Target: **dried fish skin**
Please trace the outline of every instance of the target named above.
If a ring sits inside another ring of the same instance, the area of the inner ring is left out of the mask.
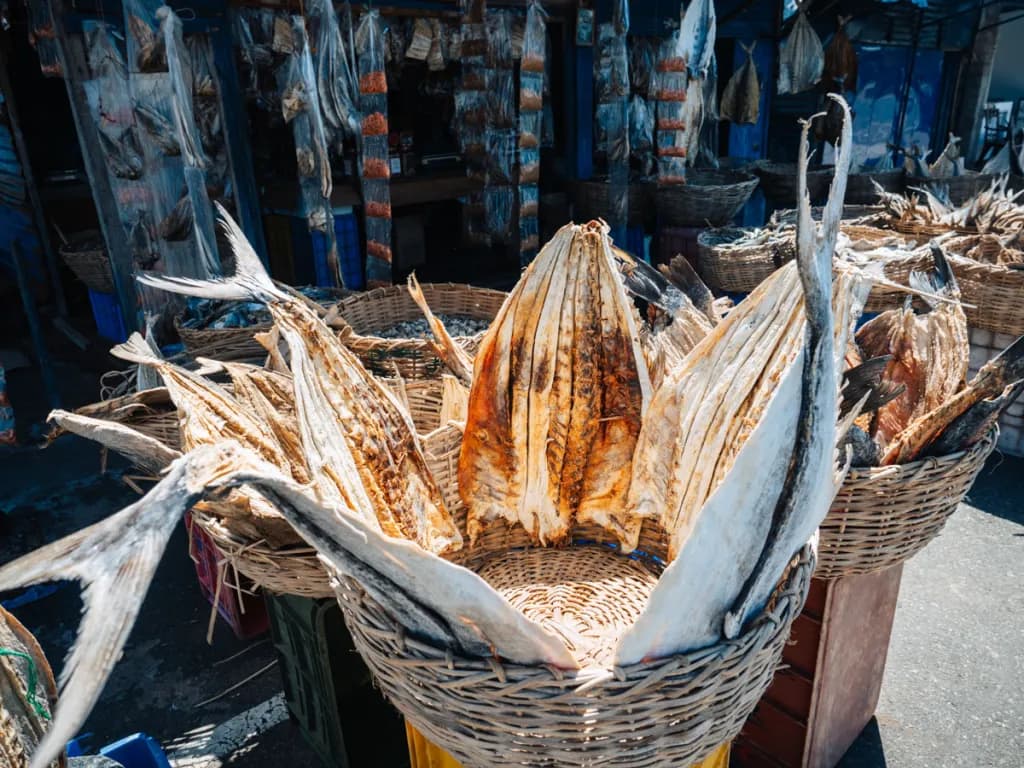
[[[533,260],[485,336],[477,354],[459,470],[460,495],[467,506],[471,539],[496,519],[521,524],[538,543],[555,544],[565,540],[575,522],[598,522],[624,539],[624,546],[632,546],[625,501],[633,449],[650,391],[649,373],[641,350],[635,314],[620,283],[605,225],[596,223],[564,226]]]

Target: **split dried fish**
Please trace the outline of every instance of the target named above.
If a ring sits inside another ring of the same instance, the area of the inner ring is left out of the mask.
[[[864,325],[857,333],[857,344],[866,357],[893,356],[885,371],[885,379],[893,384],[906,386],[903,393],[877,411],[873,435],[884,446],[913,422],[949,399],[965,385],[968,367],[967,320],[959,300],[959,288],[940,248],[932,246],[935,270],[931,278],[911,277],[912,286],[919,285],[931,293],[951,298],[951,302],[937,302],[924,314],[915,313],[909,298],[903,309],[885,311]]]
[[[502,307],[476,354],[466,429],[459,464],[459,490],[468,510],[471,538],[499,519],[521,524],[539,543],[557,543],[565,539],[575,521],[593,521],[611,530],[625,542],[635,542],[636,528],[623,518],[633,450],[650,392],[649,375],[640,348],[636,319],[618,277],[606,228],[596,223],[564,226],[539,253]]]
[[[144,162],[141,151],[131,129],[124,130],[117,140],[112,139],[102,130],[98,131],[101,148],[111,172],[119,178],[132,180],[140,178],[144,169]]]
[[[432,312],[423,294],[419,284],[414,274],[410,274],[407,285],[410,295],[424,314],[426,320],[434,337],[433,348],[437,355],[460,381],[468,386],[472,383],[473,369],[473,363],[470,356],[449,334],[444,324]]]
[[[134,106],[134,114],[140,123],[162,154],[169,156],[179,156],[181,151],[176,132],[170,121],[155,109],[141,103]]]
[[[426,466],[410,415],[402,409],[392,393],[368,372],[308,305],[273,284],[242,232],[224,209],[218,205],[226,237],[236,257],[236,274],[231,280],[205,281],[149,275],[139,277],[141,283],[176,292],[221,299],[249,299],[265,303],[289,349],[298,425],[314,491],[325,504],[351,510],[389,535],[408,538],[434,553],[461,547],[461,537]]]
[[[193,230],[193,210],[191,198],[186,192],[178,201],[167,215],[157,224],[157,233],[160,238],[170,241],[180,241],[188,239]]]
[[[756,45],[756,41],[749,46],[739,43],[747,55],[746,61],[732,76],[726,85],[720,104],[720,118],[739,124],[756,124],[759,118],[760,98],[760,87],[753,57],[753,51]]]
[[[808,20],[804,11],[798,3],[797,18],[788,37],[781,45],[777,90],[778,94],[796,94],[810,89],[820,81],[824,66],[824,52],[821,41]]]

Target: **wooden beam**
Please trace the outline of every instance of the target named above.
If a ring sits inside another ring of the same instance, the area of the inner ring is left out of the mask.
[[[57,52],[64,74],[64,79],[83,159],[92,190],[94,203],[110,260],[115,289],[128,333],[139,329],[136,294],[133,280],[134,264],[126,233],[121,223],[117,203],[113,193],[103,154],[100,147],[97,127],[90,117],[87,99],[83,84],[89,75],[80,38],[72,41],[64,27],[63,6],[60,0],[47,0],[53,21]]]

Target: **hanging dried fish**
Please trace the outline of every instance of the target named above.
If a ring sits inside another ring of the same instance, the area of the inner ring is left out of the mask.
[[[136,103],[133,109],[135,116],[162,154],[169,156],[179,156],[181,151],[175,128],[167,118],[155,109],[142,103]]]
[[[800,93],[810,89],[820,81],[824,65],[824,51],[820,39],[808,20],[799,3],[797,17],[789,36],[781,45],[777,91],[779,95]]]
[[[564,226],[536,257],[506,301],[481,344],[475,360],[474,377],[459,467],[459,490],[468,509],[470,534],[473,538],[498,519],[520,524],[538,541],[551,544],[564,540],[575,521],[593,521],[613,531],[628,547],[634,545],[639,527],[623,518],[633,450],[650,389],[648,374],[641,352],[634,313],[617,277],[606,228],[594,221],[586,226]]]
[[[128,28],[136,43],[137,51],[136,65],[139,72],[145,73],[167,71],[167,64],[165,42],[146,21],[133,14],[128,14]]]
[[[101,147],[111,173],[120,178],[132,180],[141,178],[144,168],[144,162],[141,151],[131,129],[129,128],[123,131],[117,140],[113,140],[102,130],[98,131]]]
[[[756,45],[756,41],[749,46],[740,43],[747,56],[745,63],[732,76],[726,86],[720,104],[720,118],[739,124],[756,124],[759,118],[760,96],[760,87],[753,57],[753,51]]]
[[[928,175],[937,178],[957,176],[963,175],[964,171],[963,159],[961,155],[960,145],[961,139],[950,132],[947,144],[934,162],[928,166]]]
[[[826,92],[832,92],[857,91],[858,62],[856,52],[846,32],[846,26],[853,17],[840,15],[837,19],[837,29],[824,52],[824,65],[822,75],[822,82],[826,87]]]
[[[311,20],[316,22],[316,51],[314,64],[321,110],[325,125],[337,137],[355,138],[359,133],[358,89],[355,68],[354,50],[346,49],[333,5],[329,0],[312,0],[308,7]]]
[[[169,241],[180,241],[185,240],[191,235],[194,222],[192,202],[187,192],[180,198],[171,211],[158,225],[157,233],[160,238]]]

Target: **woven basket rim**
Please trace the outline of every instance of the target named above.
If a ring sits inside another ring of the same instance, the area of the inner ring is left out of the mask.
[[[684,659],[691,663],[706,661],[723,661],[739,655],[738,651],[758,633],[764,632],[766,628],[777,626],[782,620],[777,614],[799,613],[799,607],[794,610],[787,600],[781,611],[775,606],[768,605],[760,614],[746,623],[744,630],[734,639],[723,639],[707,647],[685,651],[612,668],[620,679],[675,665]],[[407,647],[420,649],[432,655],[440,655],[450,659],[450,665],[493,672],[496,665],[504,669],[507,676],[520,678],[524,676],[549,676],[551,681],[568,686],[574,681],[583,685],[595,679],[607,677],[608,668],[594,666],[575,669],[558,669],[545,665],[529,665],[487,657],[471,657],[458,654],[406,633],[403,626],[388,614],[393,626],[406,637]],[[816,558],[814,546],[808,542],[794,556],[794,561],[779,581],[776,594],[798,593],[801,579],[808,581]],[[328,566],[334,581],[347,577]],[[603,545],[588,542],[582,545],[600,547]],[[742,653],[750,653],[752,649],[748,648]],[[366,600],[374,602],[367,594]],[[345,605],[346,611],[352,607]]]
[[[358,331],[350,325],[345,317],[345,307],[355,304],[375,301],[385,296],[389,297],[396,294],[404,294],[408,296],[408,289],[403,285],[390,285],[356,293],[338,302],[336,306],[339,318],[349,326],[345,330],[347,341],[367,340],[380,344],[404,345],[414,343],[429,344],[430,340],[422,338],[388,338]],[[446,283],[422,283],[420,287],[429,300],[429,293],[440,289],[449,290],[463,290],[468,292],[484,294],[496,298],[500,294],[503,298],[508,295],[499,290],[462,283],[444,282]],[[481,331],[471,336],[452,336],[456,340],[466,340],[481,337],[487,331]]]
[[[998,427],[993,427],[983,438],[973,445],[961,451],[937,457],[931,456],[902,464],[868,467],[851,467],[848,472],[847,477],[854,476],[856,480],[898,476],[912,478],[918,474],[923,469],[929,469],[937,467],[950,467],[959,464],[961,460],[969,455],[974,456],[984,451],[995,444],[998,433]]]

